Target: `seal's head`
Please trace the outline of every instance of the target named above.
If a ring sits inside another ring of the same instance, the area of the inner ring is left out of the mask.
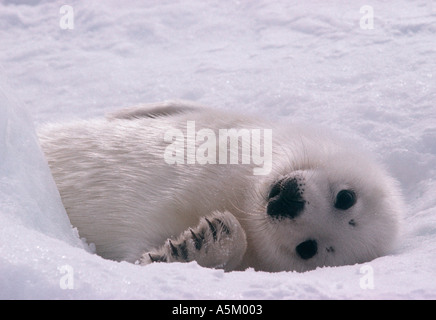
[[[383,168],[365,154],[351,150],[349,146],[341,147],[338,143],[317,135],[309,134],[297,144],[287,151],[283,149],[274,154],[274,170],[259,186],[250,202],[255,205],[248,209],[254,215],[250,222],[248,237],[249,245],[257,263],[258,269],[270,271],[289,270],[304,271],[323,266],[335,266],[366,262],[386,254],[391,250],[398,233],[400,212],[403,208],[400,193],[394,180],[387,174]]]

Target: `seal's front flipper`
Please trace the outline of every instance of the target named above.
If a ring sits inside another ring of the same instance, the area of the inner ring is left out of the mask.
[[[202,219],[199,224],[194,230],[190,228],[175,240],[168,239],[162,247],[155,251],[144,253],[140,262],[144,265],[154,262],[184,262],[197,261],[198,264],[204,267],[224,269],[226,271],[234,270],[241,262],[246,250],[247,245],[245,233],[238,221],[232,214],[227,212],[217,212]]]

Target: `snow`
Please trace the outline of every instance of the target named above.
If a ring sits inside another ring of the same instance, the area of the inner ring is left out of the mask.
[[[60,8],[66,3],[58,1],[3,0],[0,5],[0,299],[346,299],[436,299],[436,293],[436,15],[436,2],[429,0],[406,0],[371,3],[355,1],[222,1],[103,1],[68,1],[74,12],[74,29],[62,29]],[[101,259],[80,238],[70,224],[36,138],[35,128],[47,122],[96,117],[125,106],[174,98],[189,99],[218,108],[261,114],[278,121],[314,122],[332,128],[374,152],[401,184],[407,205],[403,234],[395,253],[364,264],[320,269],[304,273],[285,272],[277,273],[248,271],[225,273],[219,270],[201,268],[196,264],[153,264],[145,267]],[[360,8],[369,4],[374,11],[373,29],[365,29],[364,11]]]

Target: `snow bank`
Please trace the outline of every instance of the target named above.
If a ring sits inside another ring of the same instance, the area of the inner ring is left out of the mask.
[[[42,152],[39,146],[33,123],[24,109],[8,97],[4,91],[5,83],[0,90],[0,178],[0,224],[1,228],[0,239],[0,297],[25,297],[32,292],[25,289],[29,286],[40,286],[32,280],[41,277],[37,274],[42,270],[37,267],[44,258],[44,252],[50,252],[49,243],[59,244],[83,249],[82,243],[78,238],[77,233],[72,228],[63,206],[58,192]]]
[[[63,298],[226,299],[293,299],[436,298],[436,178],[436,42],[436,10],[429,1],[388,1],[374,5],[374,29],[359,28],[362,4],[339,1],[335,3],[274,1],[194,1],[184,2],[162,1],[129,1],[129,5],[111,1],[70,1],[75,17],[74,30],[64,30],[59,27],[59,9],[64,4],[57,1],[3,1],[0,5],[0,63],[2,78],[0,85],[0,298]],[[319,269],[302,274],[290,272],[272,274],[250,270],[230,273],[202,268],[195,264],[155,264],[144,267],[101,259],[85,246],[71,227],[37,141],[33,123],[98,116],[123,106],[175,98],[192,99],[208,105],[259,113],[279,121],[306,121],[320,123],[353,138],[376,153],[401,183],[408,206],[403,238],[396,252],[363,265]]]
[[[0,202],[2,225],[19,225],[30,230],[34,230],[66,242],[72,245],[79,245],[76,234],[74,234],[63,206],[58,192],[43,154],[39,146],[33,123],[25,110],[15,102],[12,101],[0,87],[0,109],[1,115],[0,122],[0,155],[1,159],[0,168]]]

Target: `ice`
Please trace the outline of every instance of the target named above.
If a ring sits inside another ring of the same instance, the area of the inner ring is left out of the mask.
[[[374,29],[361,28],[363,2],[215,1],[119,1],[103,1],[68,1],[74,12],[74,30],[62,29],[60,25],[62,1],[1,1],[0,9],[0,298],[7,299],[116,299],[363,299],[367,298],[436,299],[436,168],[436,3],[426,0],[373,3]],[[365,264],[332,268],[321,268],[306,273],[225,272],[200,267],[196,264],[154,264],[143,267],[130,263],[105,260],[94,254],[71,226],[36,138],[35,128],[47,122],[97,117],[125,106],[176,98],[194,100],[214,107],[258,114],[283,122],[309,122],[329,127],[374,152],[401,184],[407,206],[402,239],[394,253]]]

